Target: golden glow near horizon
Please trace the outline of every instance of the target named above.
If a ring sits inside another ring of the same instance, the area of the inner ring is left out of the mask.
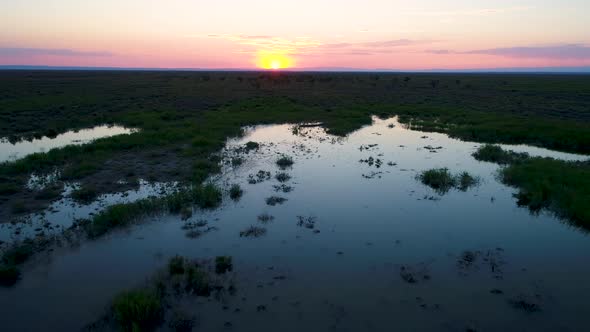
[[[294,66],[294,62],[292,58],[286,55],[273,53],[262,52],[258,54],[257,61],[257,65],[259,68],[271,70],[285,69],[290,68]]]

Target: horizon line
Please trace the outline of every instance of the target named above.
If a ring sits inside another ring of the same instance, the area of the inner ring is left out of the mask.
[[[207,68],[175,67],[122,67],[100,66],[62,66],[40,65],[0,65],[0,70],[70,70],[93,71],[179,71],[208,72],[217,72],[221,71],[230,72],[329,72],[360,72],[419,73],[423,72],[430,73],[455,73],[474,72],[489,73],[493,72],[498,73],[524,72],[531,73],[590,73],[590,66],[564,66],[532,67],[509,67],[487,68],[473,68],[451,69],[440,68],[420,69],[377,68],[334,67],[308,67],[276,69],[250,68]]]

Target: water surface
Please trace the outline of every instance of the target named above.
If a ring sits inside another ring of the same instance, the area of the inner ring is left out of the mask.
[[[11,289],[0,289],[1,325],[8,330],[75,330],[97,318],[117,292],[140,285],[174,254],[198,258],[232,255],[238,294],[222,301],[198,299],[186,305],[198,318],[201,331],[416,331],[464,331],[470,328],[479,331],[579,331],[590,325],[589,307],[590,241],[586,233],[544,212],[537,215],[515,205],[514,190],[496,181],[498,165],[477,161],[470,156],[480,144],[449,139],[446,135],[407,130],[394,120],[375,120],[374,124],[343,138],[330,137],[320,128],[302,128],[295,136],[292,124],[251,127],[243,138],[230,140],[222,154],[228,158],[239,155],[234,150],[250,140],[263,144],[260,149],[241,156],[245,161],[239,166],[225,165],[222,175],[211,180],[226,187],[238,182],[246,192],[238,203],[226,198],[222,207],[214,211],[196,211],[189,221],[204,219],[218,229],[195,239],[186,237],[181,217],[168,215],[152,217],[145,223],[81,245],[74,250],[65,248],[26,265],[23,280]],[[465,192],[454,190],[442,196],[414,179],[420,171],[435,167],[447,167],[453,172],[467,171],[480,178],[480,185]],[[293,178],[284,184],[294,188],[290,193],[277,192],[275,186],[282,185],[273,177],[279,170],[274,161],[284,153],[294,157],[295,165],[285,171]],[[522,146],[518,148],[536,155],[582,160],[586,157]],[[238,234],[252,224],[266,227],[267,234],[258,238],[245,238]],[[252,185],[248,180],[260,170],[271,172],[271,178]],[[298,216],[315,217],[315,227],[311,229],[297,225]],[[289,199],[283,204],[269,207],[264,199],[275,194]],[[274,222],[262,226],[256,219],[263,212],[275,216]],[[518,302],[534,303],[540,311],[527,313]],[[383,160],[380,168],[361,161],[370,158]]]
[[[78,145],[88,143],[96,139],[132,133],[137,130],[127,128],[120,126],[110,126],[104,125],[91,128],[65,132],[52,138],[48,137],[43,137],[39,139],[26,140],[12,143],[6,138],[0,138],[0,162],[9,161],[19,159],[31,154],[39,152],[46,152],[52,149],[62,147],[69,145]]]

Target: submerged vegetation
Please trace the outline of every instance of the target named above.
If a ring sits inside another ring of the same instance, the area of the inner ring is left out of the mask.
[[[419,181],[435,190],[438,193],[442,195],[454,188],[465,191],[479,183],[479,179],[471,175],[467,172],[463,172],[457,175],[452,175],[447,168],[439,168],[435,169],[432,169],[421,172],[417,177]]]

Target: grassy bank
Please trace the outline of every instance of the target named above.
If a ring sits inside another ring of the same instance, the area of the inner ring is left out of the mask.
[[[590,202],[590,162],[572,162],[557,160],[549,158],[529,157],[525,155],[503,150],[499,147],[484,145],[474,155],[475,159],[506,164],[508,165],[500,170],[500,178],[503,183],[518,188],[519,192],[516,196],[519,205],[526,206],[534,212],[546,209],[572,223],[590,231],[590,210],[587,206]]]

